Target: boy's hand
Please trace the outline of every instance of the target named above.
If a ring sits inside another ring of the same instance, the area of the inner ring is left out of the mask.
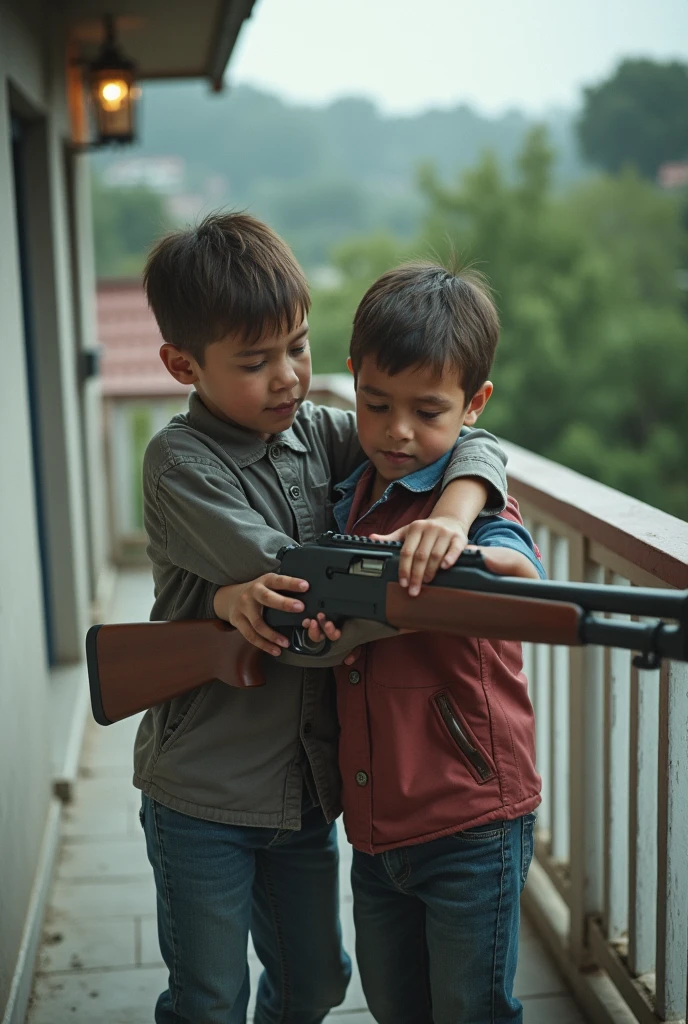
[[[442,516],[436,518],[417,520],[386,535],[372,534],[370,539],[403,541],[403,547],[400,555],[399,582],[402,587],[408,587],[410,596],[416,596],[420,591],[422,583],[430,583],[439,568],[446,569],[451,567],[464,549],[468,540],[466,527],[459,519],[451,516]]]
[[[492,572],[509,576],[540,579],[538,572],[531,560],[521,553],[511,548],[499,547],[492,547],[470,546],[465,550],[481,551],[486,567]]]
[[[341,636],[341,630],[334,623],[327,619],[324,613],[320,612],[315,619],[304,618],[302,622],[303,627],[307,628],[309,639],[315,644],[325,637],[332,641],[338,640]]]
[[[270,628],[263,619],[263,608],[269,607],[291,612],[302,612],[305,606],[300,600],[283,595],[277,591],[306,591],[309,586],[307,581],[271,572],[249,582],[219,588],[214,597],[214,609],[217,616],[233,625],[251,644],[276,657],[281,653],[280,649],[290,646],[287,638]]]

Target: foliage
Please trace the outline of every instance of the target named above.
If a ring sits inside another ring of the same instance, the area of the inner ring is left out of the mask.
[[[246,209],[269,222],[288,239],[297,256],[309,270],[325,263],[330,249],[353,233],[390,232],[409,240],[417,231],[422,207],[413,179],[418,158],[431,159],[443,175],[472,165],[483,148],[489,145],[509,164],[522,143],[531,122],[516,111],[494,118],[483,117],[465,106],[402,117],[384,116],[371,101],[346,97],[319,109],[291,103],[249,87],[240,87],[216,96],[208,95],[206,86],[192,83],[145,84],[142,101],[141,142],[122,153],[102,150],[91,157],[96,172],[106,181],[109,169],[123,159],[166,156],[182,158],[185,169],[180,191],[205,212],[220,206]],[[555,111],[550,118],[559,153],[557,175],[568,182],[582,173],[570,114]]]
[[[314,347],[315,371],[321,373],[345,372],[354,312],[363,294],[369,285],[386,270],[400,262],[407,254],[403,244],[390,235],[380,234],[363,240],[352,240],[339,246],[332,254],[331,261],[336,273],[340,278],[340,284],[335,287],[312,288],[313,305],[309,319]]]
[[[480,423],[501,436],[688,519],[688,478],[685,451],[688,423],[685,389],[688,378],[688,326],[683,295],[677,287],[677,268],[685,265],[686,234],[678,204],[629,170],[619,178],[602,177],[585,182],[561,197],[552,187],[552,152],[544,130],[532,131],[517,161],[516,175],[507,175],[495,157],[489,154],[452,184],[445,184],[429,165],[420,174],[419,185],[428,208],[416,243],[401,247],[379,238],[350,243],[335,254],[343,283],[335,290],[315,290],[312,320],[315,369],[330,371],[344,366],[355,302],[378,274],[407,255],[418,254],[475,264],[490,280],[501,317],[502,333],[494,371],[495,393]]]
[[[577,128],[584,154],[594,163],[608,171],[617,172],[626,164],[632,164],[646,177],[654,179],[658,168],[664,161],[688,159],[688,65],[676,62],[662,64],[647,59],[623,60],[612,77],[598,85],[585,90],[583,111]]]
[[[140,275],[147,252],[154,240],[172,226],[164,201],[159,194],[149,188],[109,189],[104,187],[98,179],[94,177],[92,195],[96,273],[98,277],[123,277]]]

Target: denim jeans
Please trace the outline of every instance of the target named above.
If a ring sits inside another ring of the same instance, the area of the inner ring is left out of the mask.
[[[249,929],[263,970],[258,986],[255,1024],[319,1024],[331,1008],[343,1001],[352,966],[342,947],[338,905],[338,855],[335,826],[327,824],[319,807],[304,813],[300,831],[233,826],[194,818],[170,809],[143,796],[141,818],[157,890],[158,932],[161,952],[169,971],[169,988],[157,999],[155,1024],[245,1024],[250,991],[247,949]]]
[[[532,858],[534,814],[511,821],[498,821],[419,845],[400,848],[373,856],[354,851],[352,874],[357,959],[368,1005],[378,1024],[502,1024],[522,1021],[522,1005],[512,996],[519,937],[519,899]]]

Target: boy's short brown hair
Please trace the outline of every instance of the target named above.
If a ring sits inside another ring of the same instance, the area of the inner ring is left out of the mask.
[[[265,224],[244,213],[212,213],[195,228],[175,231],[160,239],[150,253],[143,273],[143,282],[149,304],[165,341],[190,354],[203,366],[206,346],[235,331],[251,345],[269,330],[292,332],[310,309],[310,296],[304,274],[286,243]]]
[[[440,375],[450,366],[458,370],[467,403],[488,378],[499,337],[499,318],[484,278],[474,270],[450,271],[440,265],[424,261],[413,261],[386,272],[367,290],[356,311],[350,348],[353,371],[357,373],[365,356],[372,356],[380,370],[393,375],[412,366],[431,367]]]

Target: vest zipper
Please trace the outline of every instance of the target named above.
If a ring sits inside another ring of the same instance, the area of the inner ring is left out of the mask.
[[[493,777],[493,773],[483,756],[473,743],[456,717],[445,694],[441,693],[433,697],[442,718],[452,738],[483,781],[487,781]]]

